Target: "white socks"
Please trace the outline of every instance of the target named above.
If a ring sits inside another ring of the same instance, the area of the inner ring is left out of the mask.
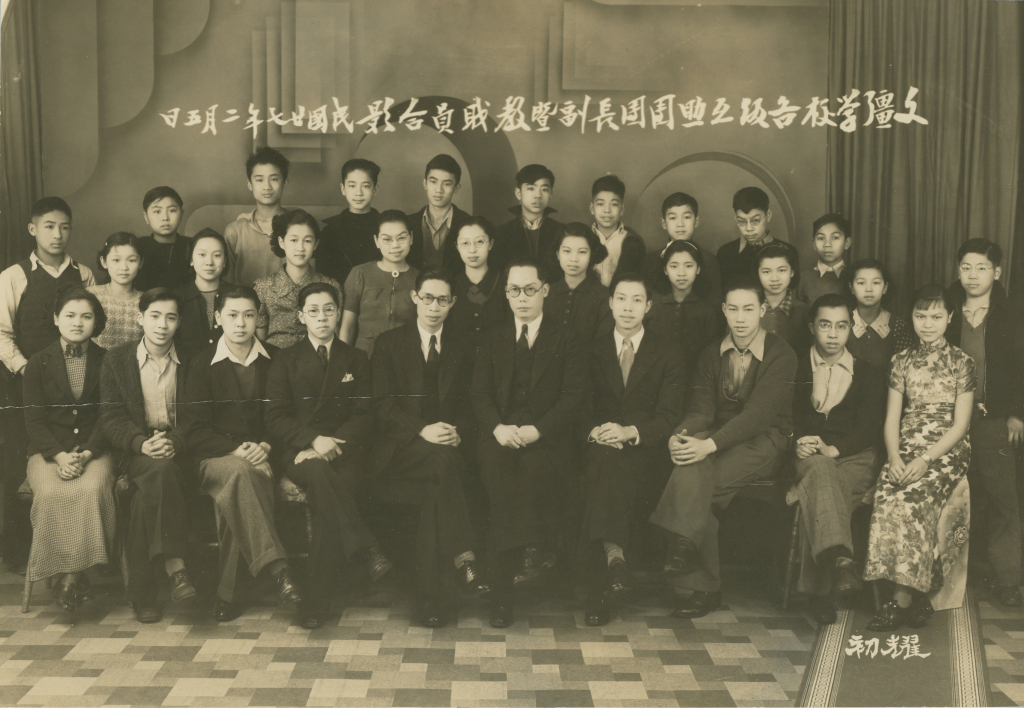
[[[615,558],[624,562],[624,553],[622,547],[611,542],[605,541],[604,544],[604,548],[609,566]]]
[[[456,568],[461,568],[464,564],[468,562],[472,562],[476,560],[475,554],[471,550],[461,554],[455,558],[455,564]]]
[[[182,558],[167,558],[165,561],[165,570],[168,576],[172,575],[174,572],[185,569],[184,563]]]

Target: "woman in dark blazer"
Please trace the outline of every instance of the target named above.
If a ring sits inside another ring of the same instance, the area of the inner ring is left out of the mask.
[[[100,409],[100,371],[106,350],[89,340],[103,331],[107,318],[96,296],[81,287],[72,287],[58,294],[54,317],[61,337],[29,359],[23,381],[28,451],[27,481],[33,492],[31,519],[34,535],[27,573],[31,581],[64,574],[55,591],[57,602],[67,612],[75,612],[90,585],[84,570],[111,561],[115,525],[115,514],[112,488],[116,463],[105,450],[98,420]]]

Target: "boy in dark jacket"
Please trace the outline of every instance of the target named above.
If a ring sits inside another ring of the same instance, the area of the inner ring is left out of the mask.
[[[851,515],[856,502],[875,483],[882,461],[878,447],[887,398],[886,383],[881,373],[866,361],[855,359],[846,348],[852,322],[851,308],[843,296],[832,293],[819,297],[811,306],[809,327],[816,343],[808,350],[799,352],[793,405],[797,455],[795,495],[800,504],[801,526],[805,540],[799,590],[815,593],[811,612],[819,623],[830,624],[836,621],[835,600],[858,589],[860,585],[853,563],[853,543],[851,535]]]
[[[502,272],[512,258],[525,257],[537,259],[545,270],[545,276],[548,283],[560,275],[555,256],[556,241],[564,228],[562,224],[549,216],[556,211],[548,206],[555,183],[555,176],[546,166],[538,164],[531,164],[522,168],[516,175],[515,195],[518,203],[508,210],[514,217],[499,228],[491,264]]]
[[[163,612],[156,603],[156,572],[158,563],[170,577],[172,601],[195,597],[196,591],[184,567],[186,515],[182,489],[191,481],[184,478],[187,469],[185,428],[177,421],[183,400],[186,365],[179,360],[173,341],[179,319],[180,298],[168,288],[155,288],[144,293],[139,302],[140,318],[144,336],[138,344],[127,344],[109,352],[104,361],[101,378],[102,413],[101,426],[112,447],[127,455],[127,476],[134,489],[130,509],[131,518],[127,537],[129,574],[127,594],[139,621],[145,623],[159,622]]]
[[[617,273],[642,273],[646,254],[646,246],[642,237],[622,222],[626,185],[615,175],[606,175],[596,180],[592,186],[592,200],[590,206],[590,211],[594,218],[593,230],[607,250],[608,254],[606,258],[594,266],[602,284],[609,288]]]

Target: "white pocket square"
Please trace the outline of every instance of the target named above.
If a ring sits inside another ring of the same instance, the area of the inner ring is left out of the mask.
[[[343,379],[342,383],[353,381],[354,381],[354,377],[352,373],[347,373]]]

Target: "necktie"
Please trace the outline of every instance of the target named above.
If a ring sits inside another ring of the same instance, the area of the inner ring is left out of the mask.
[[[325,370],[326,370],[328,366],[329,358],[328,351],[325,345],[318,345],[317,352],[321,360]]]
[[[527,324],[522,324],[521,334],[516,344],[516,353],[524,353],[529,351],[528,326]]]
[[[435,363],[439,358],[439,354],[436,347],[436,335],[431,335],[430,337],[428,350],[426,359],[427,363]]]
[[[66,357],[80,357],[82,354],[82,349],[81,344],[73,344],[69,343],[66,347],[65,354]]]
[[[634,362],[635,353],[631,339],[624,339],[622,349],[620,353],[619,359],[623,380],[623,384],[626,385],[631,368]]]

